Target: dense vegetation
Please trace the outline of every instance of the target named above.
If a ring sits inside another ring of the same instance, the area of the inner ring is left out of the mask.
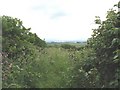
[[[96,17],[95,23],[100,25],[97,29],[93,29],[93,33],[91,38],[89,38],[86,45],[80,45],[80,47],[72,46],[74,45],[64,44],[60,45],[56,47],[54,46],[48,47],[46,42],[40,39],[37,35],[30,32],[30,28],[25,28],[20,20],[16,18],[14,18],[7,16],[2,16],[2,28],[3,32],[2,37],[2,70],[3,88],[11,88],[15,87],[20,88],[36,88],[34,87],[41,88],[67,88],[65,87],[72,88],[82,88],[87,87],[85,88],[94,87],[104,88],[109,87],[118,88],[120,85],[120,51],[120,18],[120,14],[116,12],[116,11],[112,9],[108,11],[105,21],[101,21],[99,17]]]

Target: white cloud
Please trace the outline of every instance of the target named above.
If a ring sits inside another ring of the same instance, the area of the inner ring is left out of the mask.
[[[31,31],[35,33],[43,39],[44,38],[47,40],[52,40],[50,39],[57,40],[85,40],[91,36],[92,30],[90,29],[94,28],[94,22],[95,16],[100,16],[104,21],[106,13],[110,7],[111,9],[115,3],[116,4],[119,0],[77,0],[0,0],[0,10],[2,15],[6,15],[19,18],[23,21],[23,24],[27,27],[31,27],[32,29]]]

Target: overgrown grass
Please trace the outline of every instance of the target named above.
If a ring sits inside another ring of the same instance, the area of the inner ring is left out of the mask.
[[[90,49],[83,50],[85,49],[85,47],[79,51],[77,50],[63,49],[65,48],[59,47],[60,48],[54,47],[48,47],[43,49],[34,47],[35,46],[31,46],[32,53],[24,56],[22,58],[22,56],[16,59],[16,61],[13,59],[15,58],[7,59],[15,62],[12,63],[12,68],[6,72],[9,73],[9,74],[5,80],[3,80],[3,87],[14,87],[21,88],[19,87],[30,88],[52,88],[59,88],[82,87],[86,86],[91,87],[93,86],[89,83],[87,82],[91,82],[88,79],[89,76],[87,75],[86,77],[86,72],[87,71],[83,70],[84,64],[85,63],[89,61],[90,63],[88,56],[91,52],[92,53]],[[96,78],[92,79],[94,81],[95,79]],[[89,65],[88,68],[89,70]],[[86,65],[85,67],[87,67]],[[8,66],[9,68],[9,65]],[[6,69],[7,71],[7,68]]]
[[[3,82],[3,87],[27,87],[25,88],[31,87],[46,88],[69,87],[71,86],[72,76],[73,65],[70,59],[70,57],[68,51],[62,48],[53,48],[55,47],[50,48],[46,48],[42,50],[41,49],[37,50],[33,47],[35,51],[33,56],[31,59],[31,56],[19,57],[16,62],[15,60],[12,67],[13,68],[8,71],[9,75],[7,75],[7,80],[6,78]],[[11,60],[13,59],[12,57]],[[22,61],[24,62],[21,62]]]
[[[41,56],[37,62],[37,65],[38,63],[41,69],[41,67],[43,68],[39,71],[43,74],[43,77],[40,78],[45,78],[39,82],[38,87],[65,87],[69,86],[72,74],[71,76],[72,67],[71,69],[72,62],[70,62],[69,57],[69,55],[67,51],[60,48],[48,48],[44,50],[43,50],[41,54]]]

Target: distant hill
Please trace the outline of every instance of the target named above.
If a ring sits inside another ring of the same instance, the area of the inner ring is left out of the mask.
[[[45,41],[48,43],[86,43],[88,41],[76,41],[72,40],[74,41]]]

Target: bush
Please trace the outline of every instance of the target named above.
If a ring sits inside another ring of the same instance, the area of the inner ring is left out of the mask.
[[[68,44],[62,44],[61,47],[65,49],[76,49],[76,47],[72,45]]]

